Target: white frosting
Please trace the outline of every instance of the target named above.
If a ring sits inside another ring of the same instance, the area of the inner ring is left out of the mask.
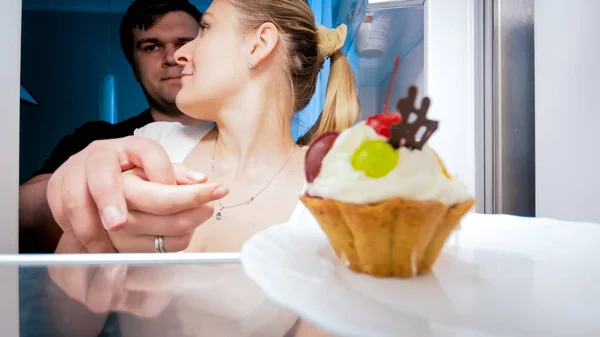
[[[443,168],[433,150],[427,146],[420,150],[411,150],[405,147],[399,147],[399,161],[394,169],[385,176],[380,178],[370,178],[363,172],[354,169],[351,164],[351,159],[355,151],[364,140],[380,140],[387,141],[385,137],[379,135],[363,121],[341,133],[323,160],[321,171],[315,180],[307,186],[307,192],[312,196],[334,199],[344,202],[359,204],[378,202],[395,197],[401,197],[413,200],[435,200],[450,206],[468,200],[472,198],[465,186],[456,176],[450,179],[443,173]]]

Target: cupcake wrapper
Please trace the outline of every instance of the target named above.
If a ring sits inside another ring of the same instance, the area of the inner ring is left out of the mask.
[[[463,217],[475,204],[475,200],[470,200],[452,206],[446,213],[443,219],[439,224],[431,241],[428,246],[420,263],[419,268],[419,273],[426,274],[430,272],[442,249],[450,235],[458,225]]]
[[[323,199],[304,196],[300,199],[320,223],[338,257],[354,271],[381,277],[391,276],[404,277],[412,277],[419,273],[429,272],[449,234],[474,202],[460,204],[449,209],[443,203],[432,201],[414,201],[401,198],[390,199],[376,204],[358,204],[346,203],[330,199]]]
[[[354,242],[354,236],[346,224],[344,219],[341,214],[336,201],[329,199],[320,199],[303,196],[301,200],[307,207],[320,224],[336,254],[344,264],[348,265],[351,270],[360,272],[361,268]]]

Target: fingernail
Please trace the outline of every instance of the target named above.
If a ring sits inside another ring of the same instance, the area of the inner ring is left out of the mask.
[[[108,206],[110,207],[105,208],[103,213],[102,216],[102,220],[104,227],[108,230],[124,221],[124,216],[122,212],[116,207],[112,206]]]
[[[213,190],[213,198],[218,199],[219,199],[227,195],[229,192],[228,188],[224,186],[220,186]]]
[[[207,178],[206,175],[202,174],[203,173],[193,171],[189,171],[187,175],[187,176],[190,180],[198,182],[201,181],[205,180]]]

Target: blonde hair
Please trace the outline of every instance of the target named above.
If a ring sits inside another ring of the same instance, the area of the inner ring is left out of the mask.
[[[298,143],[305,145],[324,133],[330,131],[340,131],[354,125],[360,114],[355,82],[351,68],[347,59],[339,49],[344,41],[335,48],[325,48],[323,39],[326,32],[322,27],[316,28],[314,15],[306,0],[227,0],[240,12],[240,24],[242,29],[258,29],[263,23],[272,22],[280,31],[282,51],[286,57],[287,72],[290,78],[293,100],[293,113],[298,112],[307,106],[315,92],[319,72],[328,56],[331,61],[330,71],[324,107],[317,121],[305,135],[299,139]]]

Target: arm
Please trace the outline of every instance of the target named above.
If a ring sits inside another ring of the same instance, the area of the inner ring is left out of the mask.
[[[31,253],[36,253],[53,252],[63,231],[59,227],[55,222],[49,207],[46,196],[47,184],[52,174],[43,174],[34,177],[19,187],[19,248],[20,252]]]
[[[61,229],[56,223],[49,208],[46,194],[48,181],[54,172],[73,155],[84,149],[94,140],[109,137],[108,123],[102,122],[89,122],[76,129],[72,134],[65,136],[53,150],[41,169],[34,173],[33,177],[19,187],[19,253],[50,253],[54,251],[62,233]]]

